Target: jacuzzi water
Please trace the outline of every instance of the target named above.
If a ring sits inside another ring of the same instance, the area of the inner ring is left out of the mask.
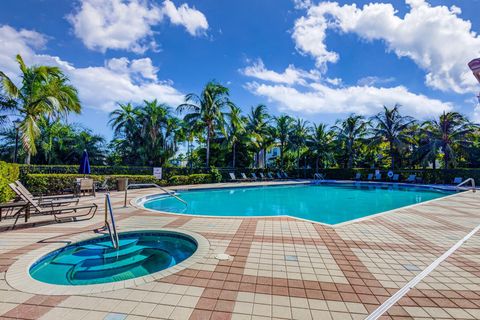
[[[319,185],[309,184],[307,185],[291,185],[258,187],[210,189],[183,191],[179,191],[178,196],[186,201],[187,205],[170,196],[158,196],[143,202],[144,208],[167,212],[214,216],[273,216],[286,215],[329,224],[335,224],[410,205],[442,197],[453,192],[430,188],[387,184],[324,184]]]
[[[197,250],[197,244],[194,239],[186,235],[174,232],[164,231],[143,231],[139,232],[131,232],[119,233],[119,248],[115,250],[108,235],[72,244],[52,252],[43,257],[31,266],[30,273],[34,279],[51,284],[64,285],[83,285],[104,283],[130,279],[151,274],[178,264],[192,255]]]

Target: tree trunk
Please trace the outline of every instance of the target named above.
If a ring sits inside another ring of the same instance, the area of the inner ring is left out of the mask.
[[[393,171],[395,167],[394,163],[395,163],[394,155],[393,144],[390,140],[389,145],[391,160],[391,168]]]
[[[232,167],[235,168],[236,164],[236,145],[237,144],[233,143],[232,161]]]
[[[31,161],[31,153],[32,152],[28,151],[25,159],[25,164],[28,164],[29,165]]]
[[[210,126],[207,126],[207,139],[206,144],[207,142],[206,151],[206,167],[209,168],[210,156]]]
[[[263,157],[264,161],[263,161],[264,163],[263,164],[264,168],[267,168],[267,158],[266,154],[267,152],[266,148],[264,149],[263,150]]]
[[[284,144],[285,143],[281,142],[280,151],[281,167],[283,170],[284,162]]]
[[[298,149],[297,154],[297,168],[300,169],[300,149]]]

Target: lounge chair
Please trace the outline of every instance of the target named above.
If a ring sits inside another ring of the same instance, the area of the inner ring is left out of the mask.
[[[248,178],[245,173],[242,172],[241,174],[240,172],[241,178],[240,180],[245,181],[252,181],[252,179]]]
[[[23,191],[21,192],[31,197],[32,199],[37,201],[40,205],[44,205],[44,204],[48,205],[53,203],[55,205],[59,205],[78,204],[79,200],[78,198],[73,198],[73,195],[47,196],[34,197],[30,191],[18,180],[14,182],[18,190]],[[12,191],[16,192],[18,197],[22,197],[19,193],[14,190]]]
[[[230,178],[230,181],[235,182],[237,182],[241,180],[237,179],[234,173],[230,172],[229,174]]]
[[[291,179],[293,178],[289,177],[287,173],[283,171],[282,174],[283,172],[283,177],[286,179]]]
[[[394,174],[392,177],[392,181],[394,182],[398,182],[399,180],[399,174]]]
[[[456,185],[457,185],[463,182],[463,178],[461,177],[455,177],[453,180],[453,184]]]
[[[95,184],[93,179],[85,178],[79,180],[78,189],[79,196],[80,194],[81,196],[83,192],[84,197],[87,193],[89,193],[94,196],[96,196],[95,188]]]
[[[30,207],[35,210],[35,213],[42,214],[52,214],[56,222],[63,222],[67,219],[71,221],[79,221],[78,218],[87,217],[79,220],[87,220],[93,218],[98,208],[96,203],[91,204],[71,206],[60,206],[52,204],[46,204],[40,205],[38,202],[28,195],[22,192],[14,183],[10,183],[9,186],[13,191],[20,195],[21,199],[26,202],[28,207]],[[79,210],[83,210],[88,209],[87,213],[83,214],[78,214],[77,211]],[[67,214],[72,212],[73,214],[62,217],[59,215]]]
[[[373,179],[373,174],[371,173],[369,173],[367,177],[368,182],[369,181],[372,181]]]
[[[410,183],[415,183],[416,181],[416,175],[414,174],[412,174],[404,181]]]
[[[358,180],[357,181],[361,180],[361,173],[356,173],[355,178],[354,176],[354,180]]]
[[[378,174],[375,174],[375,180],[378,181],[382,180],[382,176],[379,172]]]
[[[261,172],[259,173],[261,180],[269,180],[269,178],[265,177],[265,175]]]
[[[276,180],[270,172],[268,172],[267,175],[267,177],[271,180]]]
[[[285,180],[285,179],[280,172],[276,172],[278,173],[276,175],[278,180]]]
[[[259,180],[259,179],[255,173],[253,171],[251,174],[253,180],[255,181]]]

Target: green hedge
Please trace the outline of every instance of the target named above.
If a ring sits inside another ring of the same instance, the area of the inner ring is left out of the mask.
[[[193,174],[188,176],[182,175],[176,175],[171,177],[168,181],[170,185],[178,185],[195,184],[199,184],[210,183],[213,181],[212,176],[211,174]]]
[[[0,161],[0,203],[6,202],[14,198],[14,194],[8,185],[10,183],[15,181],[19,179],[19,166],[16,164],[12,164]]]

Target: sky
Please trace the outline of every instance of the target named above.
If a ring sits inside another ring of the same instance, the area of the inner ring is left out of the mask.
[[[205,0],[164,0],[80,0],[74,1],[52,0],[5,0],[0,2],[0,69],[18,82],[19,71],[14,56],[21,53],[27,64],[59,65],[78,89],[83,108],[82,115],[69,116],[69,121],[78,123],[110,139],[113,131],[107,125],[109,113],[120,103],[140,104],[144,100],[156,99],[174,108],[183,101],[185,93],[199,93],[208,81],[215,80],[230,88],[231,100],[245,111],[260,103],[267,105],[271,113],[276,115],[284,113],[311,121],[331,124],[353,112],[367,117],[380,112],[382,105],[391,106],[401,104],[401,113],[423,119],[431,119],[445,110],[454,110],[468,115],[472,120],[480,121],[480,107],[476,98],[480,87],[466,65],[469,61],[480,56],[480,0],[317,1],[311,0],[253,0],[231,1]]]

